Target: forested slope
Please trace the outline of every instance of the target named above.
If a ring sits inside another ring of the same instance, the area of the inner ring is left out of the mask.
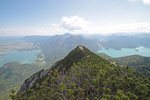
[[[78,46],[78,47],[67,55],[64,59],[60,61],[55,63],[53,66],[46,70],[41,70],[40,72],[36,73],[26,80],[17,94],[13,90],[14,95],[11,95],[12,99],[15,100],[70,100],[149,100],[150,98],[150,78],[145,77],[141,77],[136,71],[128,67],[120,67],[116,65],[110,63],[106,60],[93,53],[86,48],[82,46]]]
[[[150,76],[150,57],[145,57],[138,55],[134,55],[122,57],[114,58],[107,55],[103,53],[102,53],[98,54],[98,55],[106,59],[112,63],[114,63],[121,66],[128,66],[134,69],[135,69],[141,73],[141,75]]]

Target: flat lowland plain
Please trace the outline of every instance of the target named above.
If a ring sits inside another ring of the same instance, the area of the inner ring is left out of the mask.
[[[35,49],[35,45],[34,47],[33,43],[28,42],[21,40],[13,40],[9,41],[0,41],[0,56],[5,54],[2,52],[7,51],[20,50],[18,51],[23,50],[31,50]]]

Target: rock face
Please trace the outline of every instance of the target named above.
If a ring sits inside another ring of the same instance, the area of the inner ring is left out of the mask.
[[[78,48],[84,52],[84,50],[82,46],[78,46]]]
[[[34,87],[36,82],[40,79],[47,75],[49,71],[49,69],[45,70],[42,70],[34,74],[29,78],[25,80],[25,81],[21,87],[20,89],[20,93],[23,93],[21,92],[26,91],[30,88]]]
[[[70,67],[75,63],[82,60],[83,58],[87,57],[87,56],[84,49],[86,47],[80,46],[76,46],[78,47],[71,51],[64,59],[63,59],[57,62],[48,69],[46,70],[42,69],[42,70],[34,74],[30,77],[24,81],[23,85],[21,87],[19,92],[22,93],[25,91],[26,91],[31,88],[34,88],[36,83],[40,81],[46,77],[50,71],[50,70],[57,69],[59,71],[63,68],[65,67],[65,69],[69,69],[67,68]]]
[[[25,80],[21,87],[19,92],[22,93],[24,92],[22,91],[27,91],[29,89],[34,87],[36,83],[37,82],[41,80],[48,75],[48,74],[53,67],[54,69],[54,66],[58,63],[56,63],[49,68],[50,69],[45,70],[43,69],[36,73],[32,75],[32,76]]]

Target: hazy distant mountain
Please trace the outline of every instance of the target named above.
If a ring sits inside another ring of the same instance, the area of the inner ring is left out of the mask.
[[[121,35],[121,33],[118,35],[98,35],[100,34],[87,35],[81,36],[83,35],[74,35],[67,33],[63,35],[47,36],[36,36],[26,37],[27,40],[31,40],[33,43],[33,40],[36,44],[39,43],[41,47],[49,45],[48,44],[48,42],[51,47],[52,45],[52,48],[57,48],[58,46],[62,48],[66,46],[71,50],[69,50],[70,52],[73,48],[70,46],[72,42],[73,44],[71,45],[75,48],[73,45],[84,45],[88,47],[91,50],[95,52],[95,51],[99,50],[99,46],[106,48],[120,49],[123,48],[135,48],[139,46],[150,47],[150,34],[139,34],[125,35]],[[53,47],[54,43],[56,43],[57,47]],[[56,41],[59,40],[59,43]]]
[[[75,47],[79,45],[83,45],[87,47],[94,52],[96,52],[101,49],[100,44],[98,40],[89,39],[84,37],[81,35],[75,35],[67,33],[62,35],[46,36],[47,37],[43,36],[37,36],[25,37],[26,40],[31,41],[35,43],[35,45],[38,45],[43,53],[44,53],[45,57],[45,60],[48,62],[52,60],[57,59],[58,61],[58,57],[60,59],[64,57],[69,52],[75,48]]]
[[[100,39],[100,42],[103,47],[106,48],[120,49],[123,48],[135,48],[139,46],[150,47],[150,34],[140,34],[136,35],[112,35],[103,37],[103,39]]]

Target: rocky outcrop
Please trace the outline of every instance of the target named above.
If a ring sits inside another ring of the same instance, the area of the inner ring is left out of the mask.
[[[22,91],[27,91],[28,89],[33,87],[37,81],[38,80],[42,78],[46,75],[48,74],[48,70],[43,70],[42,68],[42,70],[36,73],[24,81],[24,82],[20,89],[20,93],[24,92]]]
[[[34,87],[36,83],[40,81],[45,77],[46,77],[52,68],[55,68],[53,67],[57,64],[56,63],[49,68],[50,69],[45,70],[43,69],[36,73],[32,75],[32,76],[25,80],[21,87],[19,92],[22,93],[23,91],[27,91],[29,89]]]

